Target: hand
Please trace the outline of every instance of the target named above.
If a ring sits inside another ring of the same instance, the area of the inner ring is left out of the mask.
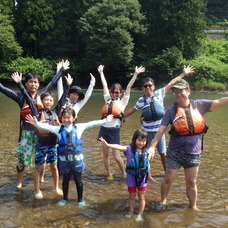
[[[37,125],[38,122],[36,117],[29,114],[29,115],[26,116],[26,122],[32,125]]]
[[[183,74],[186,75],[187,75],[194,72],[195,68],[193,66],[189,65],[186,67],[184,64]]]
[[[15,83],[17,83],[17,84],[21,82],[22,80],[22,74],[17,72],[14,72],[14,74],[13,72],[11,76]]]
[[[106,121],[107,123],[112,121],[113,119],[113,115],[111,114],[106,117]]]
[[[73,79],[69,73],[68,72],[67,76],[65,76],[66,81],[68,86],[70,86],[72,84],[73,80]]]
[[[96,80],[94,76],[90,73],[91,78],[90,83],[93,83],[91,84],[95,85]]]
[[[137,75],[141,73],[145,72],[145,67],[139,66],[141,67],[137,67],[136,65],[135,70],[135,74],[137,74]]]
[[[107,143],[105,139],[102,138],[104,137],[100,137],[99,139],[99,143],[102,145],[107,146],[108,143]]]
[[[155,148],[151,147],[149,147],[148,151],[149,157],[148,155],[148,160],[153,159],[155,155]]]
[[[99,65],[98,70],[99,73],[103,73],[104,65]]]
[[[57,64],[57,74],[59,72],[62,67],[63,63],[63,60],[58,63]]]
[[[64,60],[62,60],[62,66],[64,69],[65,70],[69,69],[70,62],[67,60],[64,62]]]

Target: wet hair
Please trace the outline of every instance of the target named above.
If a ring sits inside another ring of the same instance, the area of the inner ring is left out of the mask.
[[[114,92],[115,89],[117,89],[121,92],[119,93],[122,93],[122,87],[119,83],[115,83],[111,85],[110,90],[111,93]]]
[[[77,117],[76,114],[75,110],[74,109],[70,107],[65,107],[67,108],[64,108],[62,112],[62,116],[65,114],[69,114],[73,116],[73,118]]]
[[[136,139],[140,137],[140,138],[145,139],[146,139],[146,143],[144,147],[141,149],[143,150],[147,147],[148,141],[148,135],[147,131],[146,131],[143,129],[139,129],[135,131],[133,136],[132,139],[131,147],[134,154],[136,151],[136,147],[137,149],[136,143]]]
[[[52,93],[48,92],[43,92],[43,94],[42,92],[40,96],[41,100],[42,101],[43,101],[45,97],[51,96],[54,100],[54,95]]]
[[[25,77],[25,83],[29,81],[27,80],[34,79],[38,79],[39,84],[40,82],[40,76],[38,74],[34,74],[28,73]]]
[[[147,82],[151,82],[154,86],[154,80],[153,79],[149,77],[145,77],[145,79],[144,77],[141,84],[142,86]]]

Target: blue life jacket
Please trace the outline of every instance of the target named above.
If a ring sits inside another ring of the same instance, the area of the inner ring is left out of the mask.
[[[149,163],[148,158],[148,154],[147,150],[143,150],[141,154],[137,151],[131,153],[133,153],[133,157],[132,157],[131,161],[126,164],[126,172],[131,175],[135,176],[137,178],[143,178],[146,174],[147,176],[148,170],[148,165]]]
[[[162,118],[164,114],[164,107],[161,103],[156,96],[153,96],[149,104],[146,99],[146,97],[145,95],[143,96],[144,100],[144,107],[142,108],[142,112],[141,119],[145,121],[154,121],[162,119]]]
[[[70,170],[74,169],[79,172],[80,172],[84,171],[85,167],[85,165],[83,159],[82,149],[82,144],[81,140],[77,137],[77,129],[74,125],[71,132],[67,132],[66,128],[62,125],[59,131],[61,138],[58,143],[58,147],[59,165],[59,169],[61,174],[69,173],[71,171]]]

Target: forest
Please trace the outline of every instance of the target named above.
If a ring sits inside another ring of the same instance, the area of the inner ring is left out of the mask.
[[[88,73],[92,73],[98,78],[97,67],[101,64],[105,66],[105,75],[109,84],[117,82],[125,86],[134,72],[135,66],[146,66],[146,71],[143,75],[152,77],[157,85],[161,86],[181,72],[184,65],[192,64],[195,68],[195,73],[187,78],[194,90],[206,90],[223,91],[228,90],[228,35],[225,39],[213,40],[207,37],[205,31],[211,27],[222,29],[227,35],[228,27],[228,0],[222,0],[140,0],[24,0],[1,0],[0,5],[0,80],[6,82],[11,80],[11,73],[17,71],[23,74],[32,73],[38,73],[44,82],[48,81],[56,72],[56,63],[62,59],[69,59],[70,63],[69,73],[74,77],[74,83],[84,88],[89,84],[90,77]],[[101,83],[98,79],[95,88],[101,88]],[[140,88],[140,78],[134,86]]]

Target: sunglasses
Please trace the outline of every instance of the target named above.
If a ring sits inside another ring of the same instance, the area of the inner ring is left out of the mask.
[[[150,88],[154,85],[150,84],[147,84],[143,85],[143,88],[147,88],[148,86]]]
[[[110,93],[118,95],[121,93],[118,91],[114,91]]]

